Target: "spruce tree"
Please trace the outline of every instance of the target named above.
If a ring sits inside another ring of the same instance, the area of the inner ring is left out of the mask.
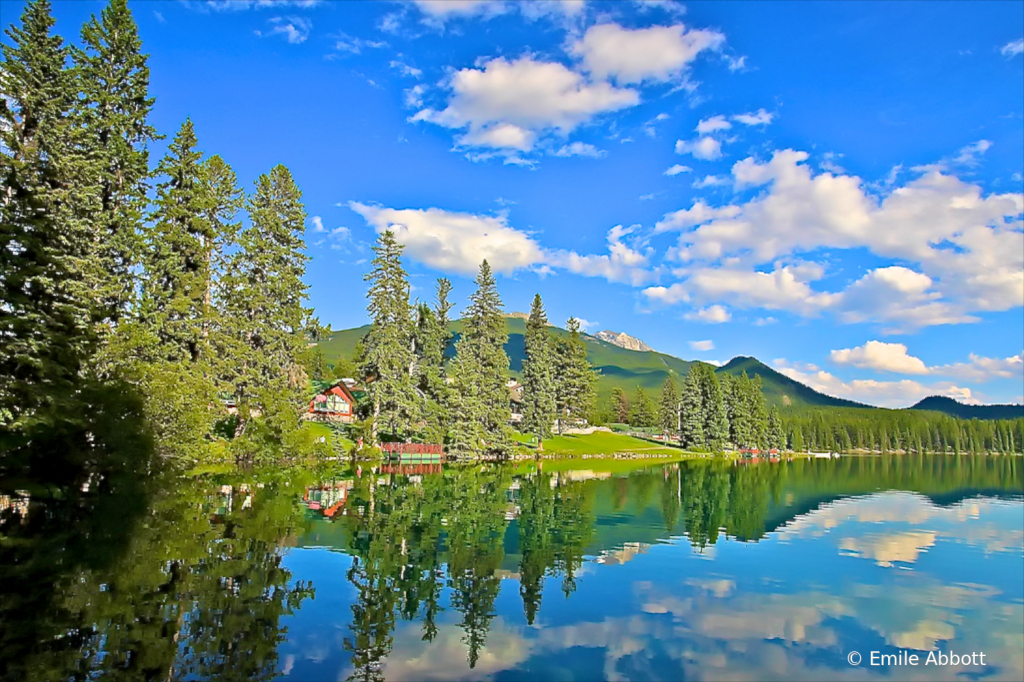
[[[160,138],[147,120],[155,100],[148,95],[149,81],[148,55],[142,54],[138,29],[125,0],[111,0],[98,19],[94,15],[81,29],[82,48],[72,48],[80,97],[78,102],[86,131],[84,142],[94,172],[91,176],[96,198],[89,218],[94,234],[92,261],[97,277],[95,290],[99,305],[99,322],[114,326],[127,313],[134,294],[134,267],[141,262],[141,229],[146,202],[147,181],[150,176],[147,143]]]
[[[448,298],[451,288],[450,282],[442,277],[437,284],[437,300],[433,310],[425,304],[418,304],[417,309],[416,342],[416,371],[418,386],[425,402],[426,438],[429,442],[440,443],[444,441],[450,420],[449,389],[445,380],[445,352],[450,338],[448,314],[451,307]]]
[[[673,378],[669,375],[666,379],[661,392],[659,415],[659,425],[665,433],[676,432],[680,429],[680,398],[677,386]]]
[[[638,385],[636,389],[632,403],[632,410],[630,418],[630,423],[634,426],[645,428],[653,426],[657,423],[658,416],[656,408],[652,400],[647,394],[643,387]]]
[[[305,307],[309,288],[303,281],[306,262],[304,235],[306,214],[300,191],[287,167],[279,165],[257,179],[254,192],[246,203],[251,224],[237,235],[237,248],[225,265],[226,273],[222,289],[223,327],[237,354],[233,361],[237,371],[232,382],[241,416],[253,406],[271,418],[275,438],[297,425],[297,410],[289,412],[279,398],[286,396],[296,405],[307,380],[301,362],[311,324],[311,310]],[[228,212],[208,213],[211,233],[204,256],[211,271],[220,258],[215,256],[217,239],[230,239],[231,231]],[[203,182],[223,200],[230,200],[233,175],[213,173],[213,169],[225,170],[213,163]],[[218,238],[217,229],[224,225],[222,236]]]
[[[630,409],[629,399],[625,391],[620,387],[617,386],[612,389],[611,402],[613,416],[618,423],[627,423],[629,419]]]
[[[382,427],[394,437],[410,429],[416,417],[417,407],[413,374],[414,368],[414,356],[412,346],[414,332],[407,275],[401,263],[402,246],[397,241],[392,230],[387,230],[378,236],[371,272],[363,278],[370,283],[367,308],[372,321],[371,329],[364,341],[364,357],[362,371],[368,382],[367,389],[373,408],[373,435],[376,440],[378,429]]]
[[[586,346],[581,334],[579,323],[574,317],[570,317],[566,326],[568,336],[558,340],[555,345],[555,388],[558,432],[562,434],[565,422],[573,423],[585,418],[592,408],[595,395],[596,375],[587,358]]]
[[[75,82],[66,64],[68,53],[61,37],[51,33],[54,23],[48,0],[34,0],[24,7],[20,26],[6,29],[10,42],[0,46],[0,91],[0,175],[3,179],[3,199],[0,203],[0,305],[0,413],[4,421],[15,421],[66,394],[95,348],[93,321],[96,307],[88,259],[93,241],[86,208],[91,200],[88,189],[89,167],[84,163],[81,118],[77,115]]]
[[[482,449],[494,454],[506,454],[509,444],[509,424],[511,417],[510,398],[507,383],[509,375],[509,360],[504,348],[507,337],[507,327],[502,311],[502,304],[490,266],[484,259],[475,282],[478,289],[470,296],[470,304],[466,312],[463,335],[457,346],[456,360],[453,368],[456,390],[460,392],[462,401],[452,429],[458,431],[457,448],[471,452],[480,448],[471,443],[475,439],[483,440]]]
[[[525,342],[525,356],[522,369],[523,383],[523,412],[522,431],[536,437],[539,442],[550,436],[552,427],[556,414],[556,409],[554,353],[550,337],[547,330],[548,322],[540,295],[536,293],[526,327]]]
[[[693,363],[690,367],[683,386],[681,398],[681,442],[687,448],[702,447],[706,445],[704,430],[704,407],[701,386],[701,364]]]
[[[772,404],[768,416],[768,444],[770,448],[776,448],[782,451],[786,446],[786,438],[781,419],[776,406]]]
[[[702,429],[705,447],[714,452],[720,452],[729,436],[729,424],[721,385],[713,368],[708,365],[700,364],[699,381],[701,397]]]
[[[208,218],[209,198],[205,186],[201,152],[196,149],[197,141],[192,123],[187,119],[170,144],[156,171],[165,178],[157,185],[157,195],[150,225],[146,232],[146,257],[141,306],[142,320],[158,341],[158,358],[172,362],[188,361],[197,362],[203,354],[203,332],[206,327],[207,295],[212,275],[206,247],[213,241],[212,227]]]

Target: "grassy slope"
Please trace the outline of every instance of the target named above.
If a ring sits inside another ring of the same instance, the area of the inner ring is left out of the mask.
[[[592,434],[570,435],[555,436],[544,441],[544,452],[550,454],[578,455],[591,454],[609,455],[619,453],[662,455],[666,457],[678,457],[686,453],[682,449],[674,447],[655,444],[648,441],[619,434],[598,431]]]
[[[670,375],[681,381],[692,363],[669,355],[652,351],[631,351],[588,336],[585,339],[590,362],[601,372],[597,386],[598,400],[602,403],[608,400],[614,387],[621,387],[631,394],[640,385],[656,399],[666,378]],[[716,371],[738,376],[742,372],[761,376],[766,397],[769,403],[781,406],[825,406],[868,407],[854,402],[826,396],[775,371],[753,358],[738,357]],[[339,357],[351,358],[357,342],[368,332],[369,325],[358,328],[334,332],[319,344],[328,362],[334,363]],[[517,376],[521,370],[524,353],[525,319],[507,318],[509,340],[504,347],[509,356],[511,372]],[[460,319],[450,325],[456,339],[464,326]],[[561,328],[549,327],[549,331],[553,337],[565,336],[568,332]],[[454,354],[453,348],[449,347],[449,356]]]

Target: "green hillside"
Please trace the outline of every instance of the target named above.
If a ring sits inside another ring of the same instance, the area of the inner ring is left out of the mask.
[[[638,385],[657,396],[667,376],[671,375],[679,379],[686,375],[692,362],[654,351],[636,351],[624,349],[593,337],[585,336],[589,360],[600,373],[597,388],[599,402],[607,400],[615,387],[620,387],[632,393]],[[777,372],[754,358],[741,356],[718,368],[717,372],[738,376],[745,370],[749,376],[761,376],[767,402],[781,406],[814,406],[869,407],[855,402],[826,396]],[[333,332],[318,344],[329,363],[335,363],[340,357],[351,358],[357,343],[369,330],[369,325],[357,328]],[[513,374],[519,376],[525,352],[524,341],[526,322],[522,318],[506,318],[509,337],[505,347]],[[462,320],[456,320],[449,325],[454,335],[453,344],[463,328]],[[562,328],[548,327],[553,338],[569,334]],[[454,347],[449,345],[449,356],[454,355]]]
[[[934,411],[965,419],[1015,419],[1024,416],[1024,405],[1005,404],[997,405],[969,405],[961,403],[951,398],[939,396],[929,396],[908,409]]]
[[[717,373],[739,376],[745,371],[749,377],[761,376],[763,389],[767,402],[781,407],[792,406],[819,406],[873,408],[868,405],[825,395],[778,372],[752,357],[738,356],[725,365],[717,369]]]

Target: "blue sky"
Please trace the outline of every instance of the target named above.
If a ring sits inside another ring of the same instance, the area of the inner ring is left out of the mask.
[[[310,298],[321,320],[337,329],[366,323],[363,276],[375,232],[394,225],[406,247],[415,296],[431,299],[436,276],[452,277],[460,306],[472,288],[472,274],[483,256],[497,269],[506,309],[525,311],[539,291],[554,323],[576,315],[592,330],[625,331],[677,357],[721,362],[749,354],[822,391],[879,405],[903,406],[936,392],[971,402],[1024,402],[1024,180],[1024,3],[831,3],[365,2],[264,1],[208,2],[134,2],[133,6],[150,59],[155,125],[169,135],[190,115],[204,151],[222,154],[247,186],[278,162],[291,167],[307,199]],[[69,38],[103,2],[54,2],[59,32]],[[0,2],[5,26],[18,17],[22,2]]]

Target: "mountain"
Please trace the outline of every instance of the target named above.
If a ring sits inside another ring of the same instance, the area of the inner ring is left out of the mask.
[[[930,396],[923,399],[909,409],[934,411],[965,419],[1013,419],[1024,417],[1024,405],[1005,404],[989,405],[970,405],[961,403],[949,397],[935,396]]]
[[[608,330],[604,330],[592,335],[596,338],[628,350],[641,351],[652,351],[655,350],[642,341],[623,332],[616,332]]]
[[[868,405],[826,395],[819,392],[776,371],[752,357],[738,356],[725,365],[716,369],[717,373],[739,376],[745,371],[749,377],[760,376],[762,381],[762,388],[768,403],[780,406],[817,406],[840,407],[874,408]]]

